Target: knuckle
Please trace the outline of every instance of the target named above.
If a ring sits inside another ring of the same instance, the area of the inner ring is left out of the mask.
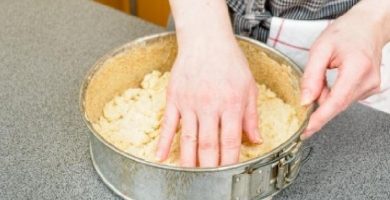
[[[339,111],[343,111],[347,108],[348,104],[346,98],[342,99],[340,99],[334,102],[334,104],[335,108]]]
[[[196,143],[197,139],[195,135],[191,134],[184,132],[186,133],[182,133],[181,138],[181,143]]]
[[[222,138],[221,141],[222,148],[227,149],[236,149],[240,148],[241,144],[241,141],[237,138],[229,136],[227,138],[226,136]]]
[[[320,48],[324,45],[323,44],[321,40],[318,40],[310,47],[309,51],[310,55],[314,55],[317,51],[318,49],[322,49]]]
[[[244,107],[243,95],[237,93],[232,91],[233,92],[228,92],[226,96],[224,98],[223,103],[224,101],[223,106],[225,106],[231,112],[238,113],[242,112]]]
[[[349,104],[348,105],[348,101],[344,100],[339,101],[341,102],[336,102],[336,108],[338,108],[338,109],[337,111],[341,112],[346,110]]]
[[[198,107],[200,109],[196,109],[196,112],[197,116],[201,117],[202,118],[207,117],[209,120],[216,121],[218,120],[217,110],[218,109],[212,106],[200,106],[200,108]]]
[[[172,131],[174,131],[172,130],[176,127],[173,127],[172,123],[169,118],[170,117],[164,117],[164,118],[161,125],[162,131],[163,129],[162,133],[168,133]]]
[[[206,104],[211,102],[213,98],[211,94],[211,92],[210,92],[205,89],[201,89],[200,91],[196,92],[196,95],[195,96],[198,101],[204,104],[206,103]]]
[[[367,72],[370,73],[367,77],[366,75],[366,79],[363,80],[365,80],[362,84],[362,88],[360,91],[363,93],[367,93],[368,91],[368,94],[372,95],[380,91],[381,83],[381,78],[379,73],[371,72]]]
[[[188,113],[192,114],[194,111],[195,103],[189,94],[185,92],[186,93],[179,94],[178,96],[176,105],[178,109],[179,110],[181,115],[186,115]]]
[[[361,62],[361,74],[364,75],[370,72],[372,68],[372,64],[371,61],[367,60],[368,59],[363,59]]]
[[[379,87],[374,88],[372,94],[376,94],[380,92],[381,90],[382,89],[378,86]]]
[[[164,134],[167,130],[169,126],[167,121],[166,116],[162,121],[161,125],[162,133],[161,135],[165,135]]]
[[[227,98],[230,99],[230,103],[233,104],[237,104],[241,103],[242,99],[240,95],[233,92],[230,92],[230,96]]]
[[[310,58],[314,58],[315,57],[317,53],[317,49],[319,49],[318,44],[314,44],[309,50],[309,54]]]
[[[313,82],[317,83],[321,83],[324,79],[324,77],[322,76],[318,76],[318,71],[310,70],[308,72],[304,74],[303,79],[303,83],[305,87],[310,88],[314,87],[313,84]]]
[[[366,57],[364,58],[360,61],[362,66],[367,70],[371,68],[372,67],[372,63],[371,60]]]
[[[359,53],[357,52],[356,54],[352,53],[349,54],[346,59],[348,64],[352,66],[350,67],[355,67],[356,69],[357,75],[363,76],[369,73],[373,68],[373,63],[371,58],[367,55],[363,53]]]
[[[301,81],[301,89],[304,90],[313,90],[311,89],[315,88],[316,84],[321,83],[323,82],[323,78],[322,76],[318,76],[315,71],[311,70],[309,70],[304,73],[304,74]]]
[[[346,109],[349,104],[349,96],[351,95],[347,95],[343,97],[335,96],[334,94],[330,93],[330,97],[328,98],[333,99],[334,99],[333,102],[333,108],[334,108],[338,111],[342,111]]]
[[[256,121],[258,116],[258,114],[256,108],[252,108],[254,109],[248,109],[246,113],[245,120],[254,121]]]
[[[379,87],[373,87],[366,95],[360,98],[360,100],[366,99],[367,98],[373,95],[377,94],[381,92],[381,88]]]
[[[318,54],[319,53],[325,51],[323,50],[328,51],[332,45],[333,44],[329,41],[327,42],[323,42],[323,40],[319,39],[321,40],[318,40],[313,44],[309,50],[309,54],[312,56],[317,56]]]
[[[162,125],[161,123],[163,130],[167,130],[165,129],[169,128],[170,123],[169,116],[169,115],[166,111],[165,113],[162,121]]]
[[[167,98],[171,98],[171,97],[175,96],[176,92],[177,91],[173,88],[175,87],[170,86],[169,88],[168,86],[167,93],[166,94]]]
[[[380,89],[381,83],[381,78],[379,74],[378,76],[373,79],[372,84],[372,88],[375,89],[373,90]]]
[[[316,132],[321,129],[324,124],[328,121],[326,116],[322,113],[318,113],[316,117],[315,116],[315,120],[313,120],[313,124],[310,126],[310,130],[314,132]]]
[[[311,131],[316,132],[318,132],[322,127],[322,125],[318,124],[316,125],[315,125],[311,127]],[[324,123],[326,122],[321,122]]]
[[[171,138],[170,134],[168,134],[163,132],[160,134],[159,140],[161,143],[161,144],[165,145],[169,143],[167,142],[169,142]]]
[[[218,148],[217,143],[213,141],[210,139],[203,139],[205,140],[201,140],[199,143],[199,148],[203,150],[217,150]]]
[[[231,119],[231,120],[235,120],[237,117],[242,116],[246,111],[247,106],[248,108],[249,99],[245,100],[247,101],[245,102],[241,99],[232,102],[232,101],[228,104],[224,104],[224,106],[223,115]]]

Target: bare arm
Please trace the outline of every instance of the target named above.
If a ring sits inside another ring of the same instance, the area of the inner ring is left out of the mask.
[[[227,43],[234,43],[234,35],[231,26],[226,3],[224,0],[170,0],[172,10],[175,21],[175,25],[177,33],[179,45],[180,48],[185,48],[188,46],[192,46],[198,42],[204,42],[205,39],[207,43],[214,42],[215,40]]]

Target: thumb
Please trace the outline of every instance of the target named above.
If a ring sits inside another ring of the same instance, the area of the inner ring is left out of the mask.
[[[301,85],[301,104],[306,105],[311,103],[319,97],[324,86],[324,82],[327,68],[331,58],[332,52],[332,48],[328,45],[314,44],[310,50],[309,59],[306,65]]]

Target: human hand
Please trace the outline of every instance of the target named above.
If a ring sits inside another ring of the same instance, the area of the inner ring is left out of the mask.
[[[219,165],[226,165],[238,162],[241,143],[242,130],[244,129],[250,141],[257,143],[262,142],[258,131],[256,102],[257,96],[257,88],[246,59],[233,36],[226,39],[214,40],[211,46],[208,40],[195,42],[181,47],[171,72],[171,78],[168,89],[166,109],[156,157],[163,161],[167,156],[180,118],[181,125],[180,152],[180,158],[181,166],[188,167],[195,167],[198,159],[200,167],[215,167]]]
[[[307,128],[300,138],[305,139],[311,136],[336,115],[344,110],[353,102],[359,100],[364,99],[379,91],[380,87],[380,73],[381,51],[389,36],[383,28],[389,26],[387,20],[383,20],[388,17],[375,6],[379,4],[369,4],[365,1],[355,7],[343,16],[338,19],[325,30],[316,41],[310,50],[310,56],[305,71],[302,82],[302,104],[309,104],[318,99],[319,107],[311,116]],[[326,69],[338,68],[338,76],[334,85],[331,89],[328,88],[325,77]]]

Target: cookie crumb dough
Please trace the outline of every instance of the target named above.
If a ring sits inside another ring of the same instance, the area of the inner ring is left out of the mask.
[[[103,110],[103,114],[100,118],[98,122],[93,124],[94,128],[103,138],[116,147],[121,150],[128,153],[151,162],[156,162],[155,155],[164,109],[166,97],[166,90],[170,74],[169,72],[163,73],[157,71],[153,71],[145,76],[139,88],[130,88],[106,104]],[[298,119],[294,108],[277,97],[278,96],[264,85],[258,85],[259,93],[257,102],[259,117],[259,127],[264,143],[259,145],[251,144],[244,139],[241,147],[240,158],[240,162],[264,155],[280,145],[287,140],[298,130],[299,126]],[[174,138],[169,157],[163,163],[169,165],[179,165],[180,146],[179,139],[181,130],[179,126],[177,133]]]

